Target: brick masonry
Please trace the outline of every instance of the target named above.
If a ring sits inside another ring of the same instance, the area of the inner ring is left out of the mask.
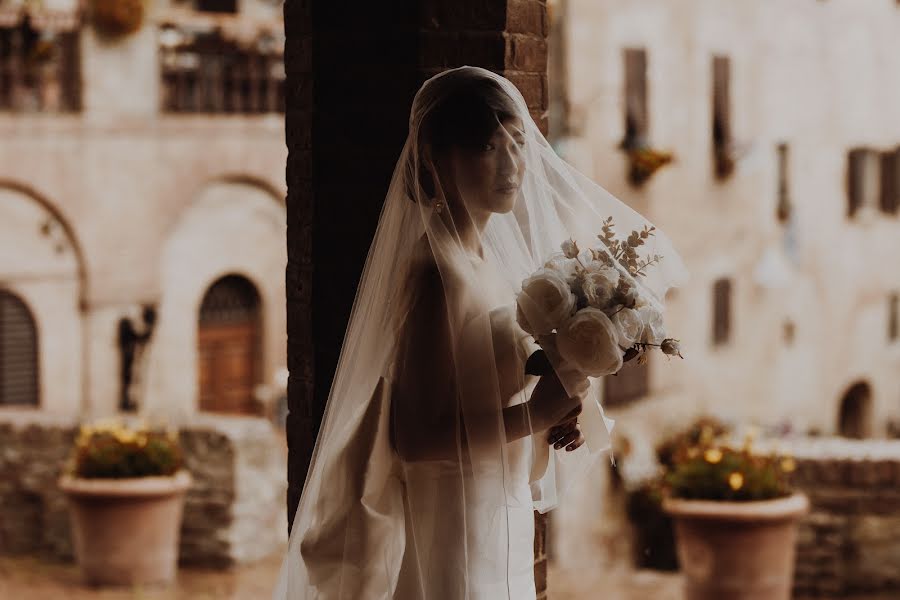
[[[851,440],[836,438],[822,438],[793,442],[789,445],[798,462],[794,483],[810,497],[811,512],[800,524],[795,575],[795,594],[799,596],[840,597],[864,593],[893,594],[900,596],[900,440]]]
[[[256,561],[281,550],[286,540],[284,529],[284,464],[283,438],[267,423],[256,419],[201,416],[180,431],[187,467],[195,480],[186,498],[179,551],[179,563],[219,567]],[[0,415],[0,530],[0,555],[31,555],[60,560],[73,560],[73,552],[67,502],[57,485],[78,429],[72,422],[37,412]]]

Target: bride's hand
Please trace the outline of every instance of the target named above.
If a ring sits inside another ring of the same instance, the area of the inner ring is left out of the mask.
[[[533,390],[530,400],[530,409],[535,430],[542,431],[562,424],[572,419],[572,415],[580,414],[582,400],[579,395],[571,397],[554,371],[542,376]],[[570,382],[570,386],[579,391],[585,390],[589,385],[585,377],[584,381]]]
[[[582,411],[581,404],[565,417],[563,421],[556,425],[550,428],[547,438],[549,444],[554,445],[554,449],[559,449],[565,446],[567,452],[573,451],[585,443],[585,440],[580,429],[577,418]]]

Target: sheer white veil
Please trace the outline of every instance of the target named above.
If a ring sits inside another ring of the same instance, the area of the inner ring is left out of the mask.
[[[584,248],[595,246],[604,221],[612,216],[619,231],[642,230],[649,222],[558,157],[531,118],[521,93],[507,79],[481,68],[465,66],[438,74],[424,83],[413,102],[407,139],[396,165],[362,275],[274,597],[279,599],[460,598],[526,598],[516,582],[530,579],[528,519],[557,505],[570,485],[590,475],[589,467],[608,450],[609,420],[604,419],[592,384],[581,418],[588,442],[573,452],[552,449],[531,418],[527,402],[538,378],[525,375],[525,360],[538,346],[516,323],[516,299],[523,281],[559,251],[561,242],[572,237]],[[648,295],[661,305],[667,289],[685,278],[684,266],[665,234],[658,230],[647,241],[646,252],[664,257],[640,281]],[[530,431],[510,437],[510,408],[518,405]],[[483,181],[485,172],[498,179]]]

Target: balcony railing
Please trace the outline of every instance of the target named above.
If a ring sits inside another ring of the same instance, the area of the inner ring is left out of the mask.
[[[30,112],[62,113],[79,111],[81,107],[81,81],[79,47],[78,41],[80,20],[76,13],[29,13],[25,9],[9,10],[0,10],[0,111],[21,113]]]
[[[161,72],[161,104],[163,112],[178,113],[245,114],[284,113],[283,35],[270,29],[261,29],[238,36],[217,25],[202,27],[168,23],[161,26],[159,32]]]

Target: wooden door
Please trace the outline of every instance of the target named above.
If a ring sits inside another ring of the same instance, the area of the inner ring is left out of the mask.
[[[259,372],[260,322],[258,311],[258,295],[248,280],[235,276],[230,276],[217,281],[206,294],[201,310],[198,337],[199,409],[203,411],[237,414],[258,414],[259,410],[253,394],[254,388],[260,380]]]

